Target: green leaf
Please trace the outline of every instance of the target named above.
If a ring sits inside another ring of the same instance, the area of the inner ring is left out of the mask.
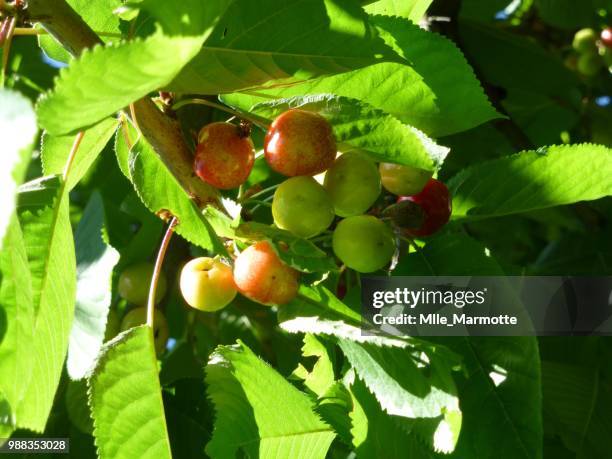
[[[0,139],[2,139],[2,153],[0,157],[0,207],[1,211],[0,220],[0,241],[2,241],[15,207],[15,191],[22,179],[25,160],[29,158],[30,151],[34,141],[34,137],[37,131],[35,114],[29,100],[16,92],[0,89]]]
[[[205,6],[201,0],[183,0],[179,2],[167,2],[155,0],[145,0],[138,4],[138,7],[151,15],[162,27],[165,33],[169,35],[200,35],[211,30],[214,25],[218,22],[227,8],[234,0],[207,0]]]
[[[124,132],[125,126],[117,131],[115,147],[118,162],[122,171],[132,182],[140,199],[151,212],[156,213],[163,210],[169,211],[178,218],[179,223],[175,230],[188,241],[205,249],[211,250],[217,253],[223,253],[224,249],[211,227],[205,219],[203,215],[166,167],[147,141],[143,137],[138,137],[133,127]],[[135,142],[130,150],[126,141],[126,131],[130,138],[130,142]]]
[[[152,330],[144,325],[128,330],[104,346],[93,373],[89,379],[89,402],[94,422],[94,434],[99,459],[113,458],[118,459],[146,458],[156,459],[171,458],[170,446],[167,432],[155,354]]]
[[[378,27],[382,35],[396,51],[410,62],[410,66],[398,63],[381,63],[338,75],[313,79],[296,85],[276,87],[249,92],[224,95],[223,99],[229,104],[246,109],[266,100],[327,93],[359,100],[387,113],[406,123],[415,127],[434,137],[442,136],[466,130],[499,116],[488,101],[473,71],[455,44],[442,36],[425,31],[401,18],[373,17],[372,21]]]
[[[293,375],[303,380],[305,386],[320,397],[334,384],[335,380],[333,365],[330,354],[324,344],[313,335],[307,333],[304,337],[304,344],[302,348],[302,355],[305,357],[316,357],[316,362],[310,372],[301,364],[294,370]]]
[[[369,155],[373,160],[403,164],[427,170],[433,170],[442,163],[449,149],[439,145],[415,128],[405,125],[396,118],[355,99],[324,94],[310,96],[287,98],[258,104],[252,108],[255,113],[270,121],[289,108],[299,108],[318,112],[330,122],[340,150],[345,152],[349,150],[359,150]]]
[[[112,270],[119,260],[119,253],[106,240],[104,206],[99,192],[94,192],[84,211],[76,231],[75,238],[77,270],[77,284],[75,317],[70,336],[67,369],[69,376],[73,379],[82,379],[91,369],[104,339],[107,317],[112,297]]]
[[[170,37],[157,33],[146,38],[104,47],[98,46],[84,51],[79,58],[72,61],[67,69],[62,69],[53,91],[45,95],[37,104],[37,113],[40,125],[53,135],[60,135],[72,132],[84,127],[88,127],[123,108],[153,91],[167,84],[196,53],[200,48],[205,36],[191,37]]]
[[[398,56],[380,40],[357,1],[351,0],[334,1],[330,0],[262,0],[257,2],[234,2],[227,10],[195,59],[187,65],[179,75],[169,86],[171,90],[182,93],[214,94],[261,86],[272,80],[291,82],[301,81],[324,74],[335,74],[367,66],[383,60],[400,60]]]
[[[3,242],[3,248],[0,252],[0,434],[3,428],[13,430],[16,423],[16,414],[18,406],[26,386],[23,382],[28,380],[34,361],[30,346],[34,335],[35,319],[32,297],[31,279],[22,232],[15,215],[7,229]]]
[[[215,405],[217,416],[212,438],[205,451],[213,458],[235,457],[239,454],[251,457],[285,457],[311,459],[324,458],[336,433],[314,413],[312,401],[288,382],[272,368],[260,359],[243,343],[233,346],[220,346],[211,356],[206,369],[206,379],[209,396]]]
[[[466,378],[455,377],[463,417],[461,434],[455,451],[456,457],[497,457],[501,459],[542,458],[542,427],[539,346],[534,337],[448,337],[435,339],[435,343],[440,343],[463,357],[463,363],[466,370]],[[408,257],[407,266],[413,261],[411,275],[465,276],[478,275],[503,275],[503,271],[492,257],[487,256],[483,245],[465,236],[447,236],[433,239],[423,250]],[[504,445],[503,449],[498,448],[500,444]]]
[[[422,459],[428,459],[434,455],[415,435],[411,435],[407,419],[390,415],[381,408],[375,397],[358,377],[353,377],[350,387],[353,403],[353,408],[350,414],[352,425],[353,444],[358,459],[380,458],[391,459],[404,459],[410,457]]]
[[[430,364],[418,368],[414,360],[416,349],[393,347],[381,347],[367,343],[358,343],[341,339],[339,344],[357,374],[376,397],[382,408],[390,415],[420,420],[410,427],[425,442],[437,451],[448,453],[455,449],[461,426],[462,413],[459,407],[459,400],[450,369],[450,364],[434,354],[428,355]]]
[[[20,382],[27,386],[17,414],[18,426],[41,432],[44,428],[50,411],[65,359],[74,310],[76,279],[74,244],[69,218],[68,197],[64,192],[63,182],[59,176],[48,176],[22,185],[19,189],[17,212],[22,227],[26,251],[32,280],[33,297],[33,306],[36,316],[35,332],[32,340],[29,344],[28,350],[35,362],[30,379]]]
[[[481,163],[460,172],[447,183],[453,198],[453,219],[479,219],[512,214],[582,201],[594,200],[612,194],[612,149],[592,144],[543,147],[537,151],[529,151]]]
[[[108,118],[86,130],[76,154],[71,167],[71,173],[66,186],[70,190],[82,179],[104,148],[112,136],[118,125],[117,119]],[[45,175],[60,174],[63,172],[67,160],[75,139],[75,135],[71,134],[60,136],[52,136],[45,132],[43,135],[41,152],[43,168]]]
[[[367,13],[374,15],[382,15],[402,17],[408,19],[414,23],[418,23],[423,17],[433,0],[379,0],[364,7]]]
[[[593,13],[597,7],[592,0],[535,0],[534,2],[540,16],[544,22],[558,28],[569,29],[576,29],[591,26],[593,22]]]
[[[363,333],[361,316],[343,303],[324,287],[320,285],[314,286],[301,285],[298,295],[295,299],[278,310],[278,318],[279,326],[290,333],[308,333],[329,335],[348,339],[359,342],[372,342],[380,345],[406,347],[406,341],[390,337],[370,335]]]
[[[119,17],[112,12],[123,4],[121,0],[67,0],[67,2],[89,26],[93,30],[98,34],[113,33],[120,34]],[[50,35],[39,35],[39,45],[47,56],[55,60],[62,62],[69,62],[72,57],[66,49]],[[118,37],[104,40],[107,41],[117,41]]]

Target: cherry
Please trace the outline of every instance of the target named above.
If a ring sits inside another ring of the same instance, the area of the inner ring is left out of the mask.
[[[607,27],[601,31],[600,38],[601,42],[604,46],[608,48],[612,48],[612,29],[611,27]]]
[[[193,308],[209,312],[216,311],[225,307],[234,299],[237,293],[237,289],[234,282],[232,270],[229,266],[222,262],[208,257],[200,257],[190,261],[183,267],[180,277],[180,288],[185,301]]]
[[[332,244],[334,252],[339,259],[347,266],[359,272],[366,273],[377,271],[389,263],[395,251],[395,239],[392,230],[382,221],[373,216],[367,215],[347,217],[339,223],[333,233]]]
[[[119,295],[130,303],[141,306],[146,305],[148,297],[151,280],[154,268],[153,264],[146,262],[142,262],[128,267],[121,273],[118,283],[118,291]],[[155,304],[159,303],[165,294],[167,289],[167,283],[164,275],[160,272],[156,293]]]
[[[434,233],[444,226],[448,221],[451,215],[452,205],[448,189],[442,182],[432,178],[427,183],[421,192],[413,196],[400,196],[397,202],[410,201],[420,206],[423,212],[423,220],[421,226],[415,229],[411,227],[405,231],[409,234],[417,237],[428,236]]]
[[[586,53],[579,56],[577,63],[577,69],[580,74],[591,77],[595,75],[599,72],[602,67],[603,63],[601,57],[597,54]]]
[[[404,196],[417,194],[422,190],[427,182],[432,177],[432,172],[408,166],[391,163],[380,163],[379,168],[383,187],[391,193]]]
[[[247,180],[253,166],[255,152],[253,143],[250,137],[244,135],[240,127],[227,122],[215,122],[205,126],[199,131],[194,164],[194,171],[200,178],[216,188],[225,190],[238,187]]]
[[[288,303],[296,297],[298,289],[298,272],[287,265],[279,258],[271,244],[267,241],[259,241],[246,249],[236,258],[234,266],[234,279],[239,291],[249,299],[267,305],[282,305]]]
[[[597,33],[591,28],[583,28],[575,33],[572,44],[572,46],[577,52],[582,53],[595,53],[596,49]]]
[[[153,330],[155,350],[158,356],[162,354],[165,349],[169,334],[168,326],[166,318],[160,310],[156,309],[154,316],[154,325]],[[145,324],[147,319],[147,307],[139,307],[133,309],[126,314],[123,319],[121,325],[121,330],[125,331],[134,327]]]
[[[265,158],[272,169],[286,176],[311,175],[319,174],[329,168],[335,159],[337,152],[336,144],[331,127],[325,118],[316,113],[295,109],[291,109],[278,116],[272,123],[265,136],[264,145]]]
[[[281,184],[274,193],[272,205],[272,212],[275,224],[280,228],[291,232],[298,236],[305,238],[312,237],[327,229],[334,219],[334,208],[326,191],[316,180],[308,176],[291,177]]]
[[[374,203],[380,194],[381,188],[381,178],[375,163],[362,153],[356,152],[343,153],[325,173],[324,186],[330,197],[337,215],[344,217],[360,215],[366,212]]]

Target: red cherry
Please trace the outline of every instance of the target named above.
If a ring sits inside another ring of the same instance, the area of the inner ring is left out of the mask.
[[[600,38],[603,45],[608,48],[612,48],[612,28],[610,27],[606,27],[608,28],[603,29],[600,35]]]
[[[330,125],[325,118],[316,113],[295,109],[291,109],[278,116],[271,124],[264,141],[265,158],[272,169],[286,176],[315,175],[328,169],[333,163],[337,153],[336,142]]]
[[[215,187],[221,189],[230,189],[238,187],[247,180],[253,166],[255,153],[253,143],[249,137],[242,135],[239,127],[230,123],[216,122],[203,127],[199,133],[194,164],[194,171],[200,178]]]
[[[416,229],[407,229],[408,234],[421,237],[428,236],[434,233],[444,226],[448,221],[450,217],[452,208],[452,204],[448,189],[442,182],[432,178],[427,183],[421,192],[412,196],[400,196],[396,202],[407,201],[411,201],[418,205],[422,208],[424,215],[424,220],[421,226]]]

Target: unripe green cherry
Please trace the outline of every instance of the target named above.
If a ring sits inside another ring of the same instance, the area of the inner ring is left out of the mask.
[[[596,50],[596,42],[598,37],[595,31],[591,28],[584,28],[575,33],[573,40],[572,46],[577,52],[582,53],[594,53]]]
[[[275,224],[280,228],[289,231],[298,236],[305,238],[313,237],[328,228],[334,219],[334,209],[328,194],[324,188],[311,177],[307,176],[297,176],[287,180],[278,187],[274,194],[272,206],[272,212]]]
[[[359,272],[368,273],[379,270],[390,262],[395,251],[395,240],[393,232],[385,223],[375,217],[366,215],[345,218],[338,224],[333,234],[332,242],[334,253],[345,265]]]
[[[335,212],[338,216],[345,217],[364,214],[372,206],[380,194],[381,188],[381,178],[376,164],[361,152],[349,152],[339,156],[325,174],[324,186],[330,196]]]
[[[424,187],[433,174],[429,171],[408,166],[391,163],[380,163],[379,168],[383,187],[388,191],[396,195],[408,196],[418,194]]]
[[[208,257],[200,257],[190,261],[183,267],[180,277],[180,288],[185,301],[192,307],[203,311],[212,312],[223,308],[229,304],[235,297],[237,293],[237,289],[233,277],[232,268],[219,260]]]
[[[169,334],[167,321],[163,313],[157,308],[154,315],[154,325],[153,330],[155,350],[158,356],[162,354],[165,349]],[[137,307],[128,312],[124,317],[121,324],[121,331],[125,331],[129,329],[145,324],[147,319],[147,307]]]
[[[121,274],[118,283],[118,291],[119,295],[130,303],[141,306],[146,305],[148,297],[151,280],[154,268],[153,263],[144,262],[128,266]],[[162,271],[159,277],[156,292],[155,304],[159,303],[165,294],[167,287],[167,283]]]
[[[577,69],[580,74],[587,76],[593,76],[597,74],[601,69],[603,64],[601,57],[597,54],[586,53],[581,55],[578,59],[577,64]]]

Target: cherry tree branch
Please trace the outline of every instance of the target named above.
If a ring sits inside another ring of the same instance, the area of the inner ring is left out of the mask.
[[[137,118],[136,122],[145,138],[151,145],[178,182],[199,208],[207,204],[218,205],[218,194],[216,190],[201,180],[193,173],[192,162],[192,154],[185,140],[179,123],[160,111],[150,98],[144,98],[133,103],[134,113]],[[65,0],[29,0],[25,11],[26,19],[32,22],[39,22],[47,32],[57,39],[72,55],[77,56],[85,49],[103,43],[99,36],[93,31]]]

